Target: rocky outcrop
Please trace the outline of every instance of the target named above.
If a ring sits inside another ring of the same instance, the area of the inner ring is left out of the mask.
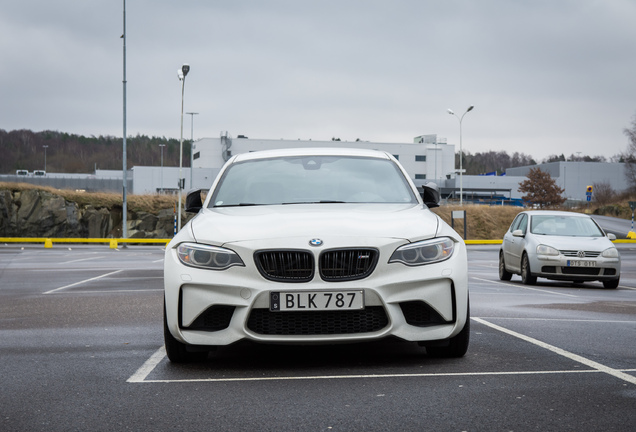
[[[0,190],[0,237],[77,238],[120,238],[122,234],[122,207],[109,208],[87,205],[83,206],[47,191],[33,189],[21,191]],[[174,229],[174,209],[161,210],[157,215],[146,212],[127,211],[127,238],[172,238]],[[183,214],[181,220],[186,220]]]

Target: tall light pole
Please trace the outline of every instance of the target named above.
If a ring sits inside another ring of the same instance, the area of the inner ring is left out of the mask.
[[[123,114],[123,168],[122,209],[122,238],[127,238],[127,145],[126,138],[127,134],[126,129],[126,83],[127,85],[126,76],[126,1],[123,0],[123,33],[121,37],[123,40]]]
[[[160,172],[161,184],[161,192],[163,195],[164,190],[163,183],[163,149],[165,146],[165,144],[159,144],[159,145],[161,152],[161,168]]]
[[[191,115],[191,140],[190,161],[190,187],[193,187],[193,135],[193,119],[194,115],[198,115],[200,113],[194,112],[188,112],[185,114]]]
[[[467,109],[465,113],[460,117],[455,114],[451,108],[446,111],[451,115],[455,116],[459,120],[460,132],[460,168],[459,172],[460,176],[460,205],[463,205],[463,181],[462,174],[463,176],[462,157],[463,159],[462,150],[462,121],[464,116],[474,108],[471,104]]]
[[[46,158],[48,145],[44,145],[42,146],[44,149],[44,170],[46,173],[47,160]]]
[[[183,140],[183,125],[184,103],[184,93],[185,79],[191,67],[187,64],[184,64],[181,69],[178,70],[178,77],[182,84],[181,124],[180,139],[179,171],[178,199],[178,230],[182,229],[181,228],[181,209],[182,205],[181,200],[184,179],[182,178]]]

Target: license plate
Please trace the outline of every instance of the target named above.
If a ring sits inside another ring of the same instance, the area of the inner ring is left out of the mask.
[[[568,260],[567,266],[572,267],[596,267],[596,262],[594,261],[588,261],[572,260]]]
[[[364,297],[363,290],[354,290],[352,291],[333,291],[325,292],[321,291],[317,292],[302,291],[296,292],[270,292],[270,311],[314,311],[337,310],[360,310],[364,309]]]

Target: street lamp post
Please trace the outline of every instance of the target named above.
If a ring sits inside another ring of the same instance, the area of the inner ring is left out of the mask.
[[[194,115],[198,115],[200,113],[194,112],[188,112],[185,114],[191,115],[191,139],[190,160],[190,184],[192,188],[193,186],[193,119]]]
[[[123,33],[121,37],[123,42],[123,77],[122,81],[123,87],[123,125],[122,172],[122,238],[127,238],[127,129],[127,95],[126,62],[126,0],[123,0]]]
[[[163,149],[165,146],[165,144],[159,144],[159,145],[161,152],[161,168],[160,172],[161,186],[161,192],[163,195],[164,190],[163,183]]]
[[[463,177],[462,179],[463,172],[462,161],[463,157],[462,152],[462,121],[464,116],[474,108],[471,104],[467,109],[465,113],[460,117],[456,115],[452,109],[448,109],[447,111],[450,115],[454,115],[459,120],[460,132],[460,167],[459,171],[460,177],[460,205],[463,205]]]
[[[178,204],[178,230],[182,229],[181,228],[181,209],[182,205],[181,200],[184,179],[182,177],[183,153],[183,125],[184,103],[184,93],[185,79],[191,67],[187,64],[184,64],[181,69],[178,70],[178,79],[182,82],[181,115],[180,147],[179,164]]]
[[[48,145],[44,145],[42,146],[44,149],[44,170],[46,173],[47,161],[47,151]]]

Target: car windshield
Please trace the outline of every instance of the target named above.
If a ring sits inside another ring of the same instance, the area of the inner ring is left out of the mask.
[[[604,234],[593,220],[587,217],[547,215],[534,215],[531,220],[531,233],[539,235],[567,236],[586,237],[602,237]]]
[[[232,164],[224,173],[213,193],[208,207],[221,207],[230,206],[320,203],[418,203],[417,199],[398,166],[392,160],[363,157],[326,156],[304,156],[257,159]]]

